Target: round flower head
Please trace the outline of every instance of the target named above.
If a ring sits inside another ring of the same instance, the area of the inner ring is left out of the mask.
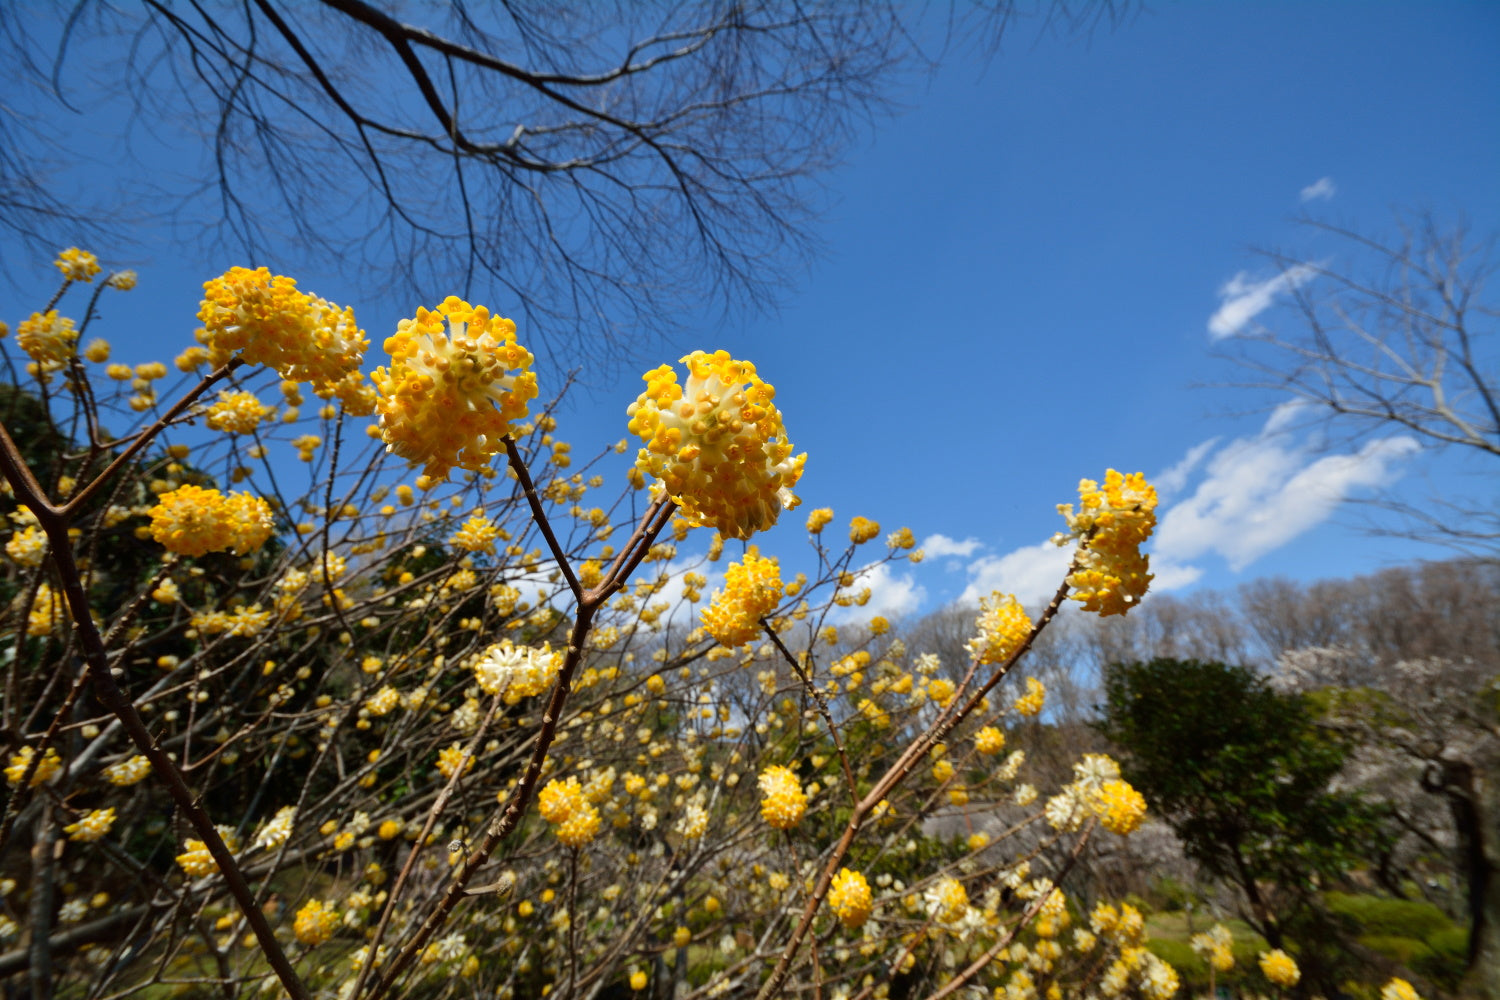
[[[443,480],[455,465],[475,472],[487,466],[493,456],[502,452],[512,422],[524,418],[537,391],[532,354],[516,342],[515,323],[450,295],[434,312],[420,307],[415,318],[399,321],[397,333],[384,342],[392,361],[390,369],[380,368],[371,375],[381,397],[377,405],[386,449],[424,467],[425,475]]]
[[[768,824],[777,829],[790,829],[798,823],[806,811],[807,798],[795,774],[785,766],[773,765],[766,768],[758,777],[758,784],[764,796],[761,808],[762,816]]]
[[[1068,577],[1073,599],[1080,601],[1086,610],[1105,616],[1125,613],[1143,598],[1151,580],[1148,557],[1140,553],[1140,546],[1150,537],[1156,524],[1157,493],[1139,472],[1126,476],[1110,468],[1103,487],[1093,480],[1081,480],[1078,512],[1069,504],[1059,505],[1058,510],[1068,523],[1069,531],[1054,536],[1054,542],[1062,546],[1076,538],[1080,543],[1076,569]]]
[[[706,630],[723,646],[734,648],[754,641],[760,630],[759,619],[775,610],[781,599],[784,589],[779,573],[779,562],[773,557],[761,558],[756,546],[750,546],[742,563],[731,563],[726,572],[725,589],[715,594],[710,606],[699,611]]]
[[[800,501],[791,491],[801,475],[806,455],[795,456],[774,403],[774,388],[757,377],[753,363],[734,360],[723,350],[710,355],[699,350],[681,359],[689,371],[686,385],[678,385],[676,371],[666,364],[642,376],[648,387],[627,410],[630,431],[646,444],[638,453],[636,469],[657,479],[653,489],[676,502],[692,525],[715,527],[724,538],[744,539],[775,524],[782,509],[793,509]]]
[[[327,941],[333,937],[340,925],[340,915],[336,905],[329,905],[319,900],[314,899],[308,901],[297,913],[294,920],[294,935],[297,941],[310,947],[314,947]]]
[[[1260,954],[1259,963],[1262,973],[1269,982],[1281,987],[1295,986],[1300,979],[1300,970],[1290,955],[1280,949],[1273,949]]]
[[[95,255],[75,247],[71,247],[59,253],[54,264],[69,281],[91,282],[93,277],[101,271]]]
[[[969,899],[963,884],[956,879],[949,877],[941,880],[929,888],[923,895],[930,914],[936,922],[951,924],[960,921],[968,911]]]
[[[1003,595],[997,591],[989,597],[980,599],[981,613],[976,624],[978,633],[965,647],[978,664],[1002,664],[1008,661],[1030,633],[1033,623],[1013,595]]]
[[[55,309],[44,314],[35,312],[27,319],[22,321],[17,329],[17,345],[46,369],[54,369],[63,366],[75,352],[78,332],[70,318],[60,316]]]
[[[855,929],[863,925],[870,915],[873,907],[872,893],[867,881],[861,873],[842,867],[832,880],[827,897],[828,904],[846,928]]]
[[[1145,799],[1129,783],[1119,779],[1111,779],[1105,781],[1090,794],[1090,805],[1099,816],[1102,826],[1111,832],[1126,836],[1138,829],[1147,811]]]
[[[284,379],[321,384],[338,382],[359,365],[368,341],[355,322],[353,311],[297,290],[294,278],[271,274],[267,269],[232,268],[220,277],[207,281],[198,317],[204,325],[196,333],[197,340],[208,349],[208,361],[219,367],[238,353],[246,363],[267,365],[279,372]]]
[[[243,555],[260,547],[270,536],[274,528],[274,519],[269,505],[264,499],[245,493],[236,493],[226,496],[218,491],[190,485],[160,495],[159,502],[147,512],[151,519],[150,532],[155,540],[176,554],[196,556],[227,549]]]

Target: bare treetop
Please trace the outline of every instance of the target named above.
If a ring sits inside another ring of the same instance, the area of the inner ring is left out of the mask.
[[[334,260],[375,287],[398,287],[431,302],[451,293],[506,299],[557,362],[572,367],[579,348],[620,359],[685,316],[709,308],[764,304],[807,259],[819,175],[831,167],[868,119],[881,110],[898,69],[925,63],[917,36],[993,40],[1017,14],[1045,14],[1044,25],[1086,26],[1119,13],[1114,5],[1000,4],[968,10],[966,23],[927,30],[894,5],[689,3],[375,5],[358,0],[291,3],[256,0],[242,5],[148,2],[119,9],[84,1],[58,27],[0,14],[13,65],[27,67],[34,88],[27,110],[7,108],[8,131],[25,139],[0,155],[0,225],[51,246],[61,216],[71,239],[101,208],[74,204],[48,180],[58,126],[102,99],[125,99],[131,121],[182,152],[173,175],[142,163],[155,191],[132,205],[171,206],[173,221],[270,265],[286,258]]]
[[[1231,342],[1234,360],[1255,374],[1244,386],[1277,391],[1304,405],[1307,416],[1328,420],[1332,429],[1350,436],[1407,435],[1424,449],[1455,449],[1474,458],[1491,477],[1500,454],[1500,303],[1488,281],[1494,270],[1490,241],[1475,239],[1463,224],[1444,226],[1428,215],[1411,222],[1399,219],[1396,237],[1385,240],[1325,221],[1305,221],[1324,253],[1265,252],[1281,271],[1291,299],[1276,321],[1240,332]],[[1500,514],[1493,491],[1483,488],[1481,497],[1436,496],[1418,505],[1388,497],[1380,503],[1398,516],[1401,527],[1394,532],[1474,551],[1493,551],[1500,543]]]

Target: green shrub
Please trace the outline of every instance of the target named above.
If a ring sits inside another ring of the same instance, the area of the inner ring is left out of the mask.
[[[1438,932],[1449,930],[1455,926],[1454,922],[1438,908],[1430,903],[1342,893],[1327,893],[1324,900],[1332,912],[1353,922],[1360,932],[1371,935],[1414,938],[1425,941]]]

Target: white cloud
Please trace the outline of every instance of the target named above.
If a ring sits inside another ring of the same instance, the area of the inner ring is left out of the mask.
[[[1179,589],[1195,582],[1203,575],[1203,570],[1198,567],[1153,560],[1151,567],[1153,578],[1150,585],[1150,592],[1156,593]]]
[[[1208,321],[1208,330],[1213,340],[1220,340],[1238,333],[1258,315],[1273,305],[1277,297],[1306,283],[1320,271],[1319,264],[1299,264],[1267,279],[1257,281],[1243,271],[1238,273],[1219,290],[1221,304]]]
[[[1148,480],[1157,490],[1159,495],[1175,494],[1185,487],[1191,474],[1207,454],[1218,442],[1221,438],[1215,437],[1194,446],[1173,466]]]
[[[971,537],[960,542],[941,534],[933,534],[927,538],[918,546],[924,553],[927,558],[939,558],[951,556],[965,558],[972,556],[983,545],[976,539]]]
[[[1037,545],[1018,549],[1004,555],[980,557],[968,566],[970,582],[958,599],[958,603],[975,604],[979,598],[997,590],[1014,594],[1021,603],[1029,608],[1045,604],[1062,583],[1071,559],[1071,548],[1057,546],[1048,541]]]
[[[1331,200],[1337,192],[1336,186],[1331,178],[1326,176],[1301,189],[1300,200],[1304,203],[1315,200]]]
[[[1371,441],[1356,452],[1315,457],[1307,445],[1288,441],[1282,431],[1290,415],[1278,407],[1258,436],[1233,441],[1210,459],[1204,479],[1190,497],[1171,507],[1161,518],[1152,558],[1181,577],[1191,569],[1189,562],[1211,552],[1221,555],[1236,572],[1326,520],[1343,500],[1357,490],[1391,484],[1404,473],[1403,460],[1420,450],[1416,441],[1404,435]]]
[[[889,563],[880,563],[856,572],[853,590],[869,587],[872,595],[865,605],[838,609],[830,618],[838,623],[859,619],[865,620],[874,615],[896,617],[916,610],[926,597],[926,589],[916,583],[911,574],[895,574]]]

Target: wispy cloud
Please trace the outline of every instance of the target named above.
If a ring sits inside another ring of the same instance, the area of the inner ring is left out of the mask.
[[[1326,176],[1301,189],[1300,196],[1300,202],[1305,203],[1316,200],[1331,200],[1337,192],[1336,186],[1331,178]]]
[[[952,557],[967,558],[973,555],[983,544],[973,537],[958,541],[941,534],[933,534],[925,539],[919,546],[927,558],[935,558]]]
[[[1279,407],[1258,435],[1233,441],[1208,461],[1205,476],[1191,496],[1168,509],[1162,517],[1153,548],[1153,562],[1185,579],[1193,560],[1210,553],[1221,555],[1236,572],[1328,519],[1343,500],[1358,490],[1390,485],[1404,473],[1404,461],[1420,449],[1415,439],[1403,435],[1372,440],[1355,452],[1317,456],[1305,442],[1292,441],[1284,430],[1288,417]]]
[[[1211,338],[1217,341],[1237,334],[1257,316],[1273,305],[1277,297],[1306,283],[1318,273],[1318,265],[1300,264],[1264,280],[1255,280],[1246,272],[1239,272],[1219,290],[1221,304],[1208,321],[1208,328]]]
[[[1020,548],[1003,555],[981,557],[968,566],[969,584],[959,597],[957,602],[972,604],[996,590],[1014,594],[1023,605],[1033,608],[1048,601],[1061,583],[1070,563],[1071,549],[1057,546],[1048,541],[1038,545]]]
[[[1149,480],[1158,491],[1159,497],[1178,493],[1185,487],[1191,474],[1203,459],[1221,439],[1216,437],[1200,443],[1189,450],[1184,457],[1168,469],[1156,475]]]

